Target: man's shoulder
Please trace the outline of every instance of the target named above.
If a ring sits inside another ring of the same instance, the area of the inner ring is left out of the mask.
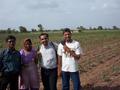
[[[58,48],[61,47],[65,46],[61,43],[59,43],[58,46]]]
[[[52,45],[56,50],[58,47],[59,43],[51,41],[50,43],[49,41],[50,45]]]
[[[21,56],[20,51],[16,50],[15,49],[15,53],[20,56]]]
[[[5,48],[0,50],[0,54],[7,53],[9,51],[7,50],[9,49]]]
[[[20,51],[15,49],[15,52],[18,53],[20,53],[18,52]]]
[[[78,45],[80,44],[80,42],[76,40],[72,40],[74,41],[71,43]]]
[[[0,59],[7,56],[8,54],[8,49],[6,48],[2,49],[0,51]]]
[[[77,40],[73,40],[73,43],[79,43],[79,41]]]

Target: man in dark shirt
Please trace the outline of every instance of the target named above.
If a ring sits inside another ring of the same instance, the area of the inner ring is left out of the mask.
[[[15,48],[16,41],[16,37],[11,35],[10,35],[6,38],[6,42],[7,48],[4,49],[0,51],[0,90],[6,90],[6,89],[9,83],[10,90],[18,90],[18,76],[20,72],[21,68],[21,56],[19,52],[19,50],[18,52]]]

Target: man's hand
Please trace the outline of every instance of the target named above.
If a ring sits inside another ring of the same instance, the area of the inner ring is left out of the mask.
[[[70,56],[74,56],[73,57],[76,55],[75,52],[65,45],[64,44],[64,48],[63,46],[65,52],[66,54],[66,52],[70,54]]]
[[[65,45],[64,44],[64,48],[63,46],[65,52],[66,54],[66,52],[70,54],[70,56],[74,57],[75,59],[79,59],[80,57],[80,55],[78,55],[74,52],[76,51],[71,50],[70,48]]]
[[[71,49],[70,51],[70,48],[65,45],[64,44],[64,48],[63,46],[65,53],[67,53],[65,52],[70,53]]]
[[[70,52],[70,56],[71,56],[78,60],[80,59],[80,54],[78,55],[75,53],[76,52],[71,50]]]

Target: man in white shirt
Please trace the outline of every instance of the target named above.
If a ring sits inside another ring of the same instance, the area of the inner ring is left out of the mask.
[[[41,62],[40,60],[41,68],[41,75],[42,81],[44,88],[44,90],[57,90],[57,51],[55,49],[54,43],[53,43],[49,41],[49,37],[47,33],[41,33],[39,37],[40,42],[41,44],[39,50],[40,55],[41,53]]]
[[[63,32],[64,40],[62,41],[61,42],[58,46],[58,52],[57,50],[58,56],[58,75],[59,77],[62,71],[62,90],[70,90],[69,86],[71,85],[69,85],[70,77],[72,79],[73,83],[74,90],[81,90],[81,88],[79,74],[78,62],[82,53],[82,50],[80,46],[79,42],[72,39],[71,38],[72,33],[71,32],[69,28],[65,28]]]

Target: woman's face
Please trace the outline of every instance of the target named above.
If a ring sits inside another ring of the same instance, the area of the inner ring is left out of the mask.
[[[28,41],[25,41],[24,46],[25,50],[30,51],[31,51],[32,47],[32,43]]]

